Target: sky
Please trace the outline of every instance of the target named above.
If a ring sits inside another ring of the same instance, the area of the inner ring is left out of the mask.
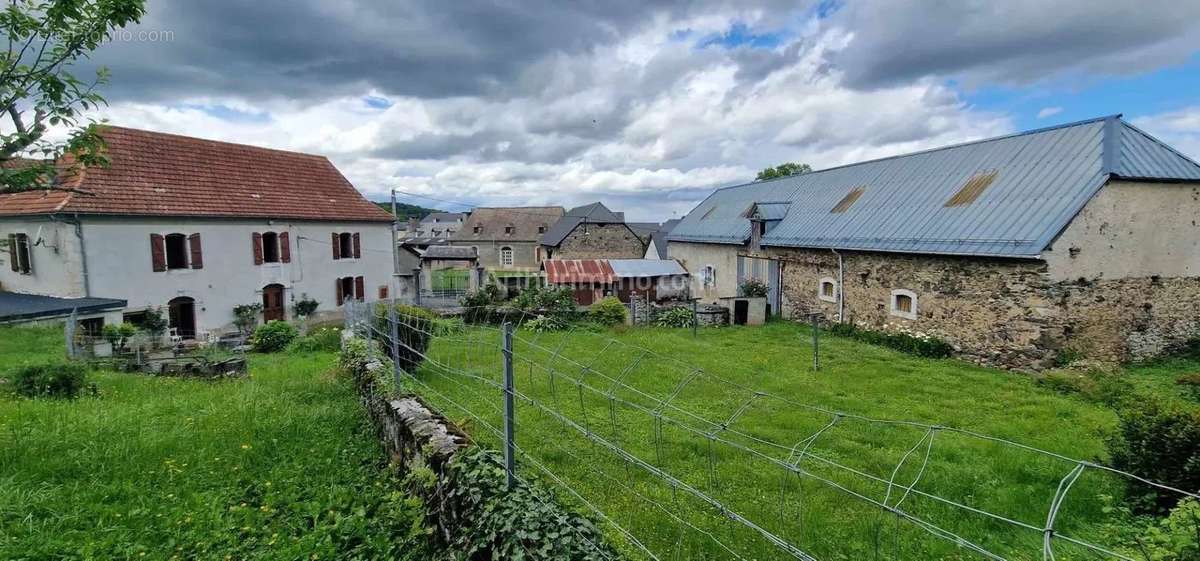
[[[144,21],[117,34],[76,71],[86,75],[95,66],[109,67],[108,105],[93,115],[113,124],[326,155],[369,199],[384,200],[396,188],[401,201],[458,212],[474,206],[576,205],[598,200],[636,220],[659,221],[681,216],[715,188],[751,181],[759,169],[792,160],[818,169],[1115,113],[1200,160],[1200,1],[1012,0],[713,1],[627,0],[592,1],[378,0],[148,0]]]

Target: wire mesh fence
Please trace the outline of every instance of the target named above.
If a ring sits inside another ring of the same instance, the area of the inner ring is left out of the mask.
[[[780,395],[763,378],[701,369],[664,351],[636,346],[595,331],[539,332],[524,325],[525,315],[508,316],[506,325],[435,319],[382,304],[383,309],[357,303],[347,308],[347,327],[408,359],[397,361],[396,378],[461,424],[484,447],[512,450],[515,477],[542,477],[605,524],[612,538],[634,556],[652,559],[1147,559],[1118,541],[1105,517],[1111,501],[1134,483],[1161,493],[1196,498],[1194,494],[1150,482],[1096,463],[963,429],[905,420],[874,418],[805,402],[797,396]],[[506,399],[511,399],[513,414],[506,428]],[[511,353],[503,343],[511,324]]]

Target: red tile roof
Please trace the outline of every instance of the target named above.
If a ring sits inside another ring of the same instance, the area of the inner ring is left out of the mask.
[[[0,216],[54,213],[210,217],[240,217],[391,222],[392,216],[364,198],[326,157],[119,127],[106,127],[102,135],[106,142],[110,167],[92,167],[62,181],[76,191],[31,192],[0,195]]]
[[[594,259],[564,260],[552,259],[544,261],[543,265],[546,272],[547,282],[553,284],[600,283],[604,284],[616,282],[617,277],[608,261],[604,259]]]

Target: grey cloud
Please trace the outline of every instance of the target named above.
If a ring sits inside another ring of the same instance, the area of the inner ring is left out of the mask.
[[[1136,2],[1123,0],[1071,0],[1049,3],[1042,0],[1016,0],[1009,2],[938,2],[930,0],[878,0],[848,4],[832,17],[832,22],[855,34],[850,46],[832,59],[845,74],[848,85],[865,88],[901,83],[927,76],[963,78],[970,86],[989,83],[1026,84],[1068,73],[1136,74],[1183,61],[1200,48],[1200,3],[1154,0]]]

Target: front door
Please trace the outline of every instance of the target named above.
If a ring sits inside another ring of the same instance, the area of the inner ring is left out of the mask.
[[[189,297],[179,297],[171,300],[168,304],[168,312],[169,326],[173,335],[183,339],[194,339],[196,336],[195,315],[194,300]]]
[[[263,288],[263,311],[264,321],[285,320],[284,292],[284,286],[277,284],[272,284]]]

